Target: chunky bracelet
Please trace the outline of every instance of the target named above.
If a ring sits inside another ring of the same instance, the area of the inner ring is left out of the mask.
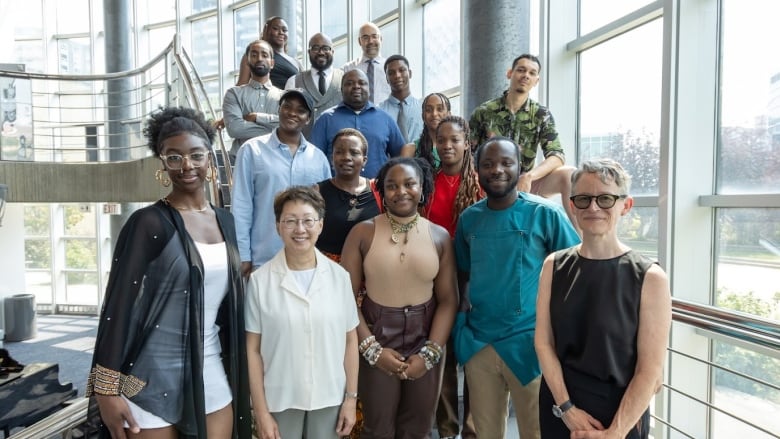
[[[364,358],[371,366],[375,365],[379,358],[383,349],[381,345],[375,340],[372,340],[368,346],[363,350],[362,354]]]
[[[374,335],[370,335],[372,336],[367,337],[363,340],[361,342],[359,345],[359,353],[363,355],[368,348],[368,347],[376,341]]]
[[[430,370],[439,363],[442,357],[443,350],[440,345],[435,342],[431,340],[427,340],[424,346],[420,350],[418,354],[424,361],[426,369]]]

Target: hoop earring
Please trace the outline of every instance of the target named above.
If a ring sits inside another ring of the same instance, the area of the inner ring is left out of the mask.
[[[216,169],[212,166],[210,165],[207,173],[205,176],[205,180],[208,182],[212,182],[212,181],[216,180]]]
[[[169,187],[171,183],[171,181],[167,176],[166,170],[164,169],[160,169],[155,172],[155,179],[164,187]]]
[[[424,194],[421,194],[421,197],[419,203],[420,206],[424,206],[425,204],[425,198]]]

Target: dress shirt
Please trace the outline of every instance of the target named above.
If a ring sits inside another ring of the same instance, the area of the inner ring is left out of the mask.
[[[273,199],[277,193],[294,185],[311,186],[318,182],[331,177],[330,166],[322,151],[301,137],[301,143],[294,156],[290,152],[289,147],[279,141],[275,129],[269,134],[251,139],[240,148],[236,160],[231,210],[235,218],[237,240],[241,261],[251,261],[254,266],[262,265],[274,256],[282,247],[283,243],[276,230],[276,222],[273,210]]]
[[[406,136],[407,142],[411,143],[418,140],[424,128],[422,116],[422,102],[410,94],[404,100],[405,125],[407,130]],[[394,120],[398,119],[400,100],[391,95],[387,99],[381,102],[378,106],[389,114]]]
[[[315,249],[316,266],[308,292],[301,290],[286,262],[284,250],[281,250],[265,265],[253,273],[247,286],[245,313],[247,332],[262,334],[261,353],[264,365],[264,390],[269,411],[275,413],[290,409],[309,411],[339,405],[343,402],[346,383],[344,360],[346,349],[346,334],[357,326],[359,322],[349,274],[350,273]]]
[[[369,102],[361,111],[357,112],[342,102],[336,106],[324,111],[314,124],[311,135],[311,141],[324,152],[328,159],[332,160],[332,140],[337,132],[343,128],[353,128],[358,130],[366,137],[368,144],[368,158],[361,175],[368,178],[375,178],[379,170],[389,157],[394,157],[400,155],[401,150],[405,143],[403,136],[399,129],[395,120],[387,113]]]
[[[534,347],[534,336],[538,282],[544,259],[552,252],[578,244],[580,239],[560,205],[535,195],[519,192],[514,205],[502,210],[494,210],[488,207],[486,198],[467,208],[461,215],[456,226],[455,246],[458,269],[469,274],[468,293],[472,308],[467,312],[459,312],[452,333],[456,356],[460,364],[466,364],[470,358],[488,344],[492,346],[522,384],[526,385],[541,373]]]
[[[313,67],[311,69],[298,74],[309,74],[314,84],[318,84],[319,80],[319,72],[320,71]],[[330,67],[324,70],[325,76],[325,81],[326,89],[330,86],[333,76],[334,69]],[[297,75],[292,75],[287,81],[285,85],[285,90],[296,88],[295,85]]]
[[[231,150],[231,154],[236,154],[240,146],[249,139],[269,133],[278,126],[278,111],[282,90],[275,87],[268,81],[262,84],[251,78],[248,84],[232,87],[226,92],[223,102],[223,115],[225,126],[230,136],[234,139]],[[257,117],[255,122],[244,120],[243,116],[250,113],[257,113]]]
[[[391,89],[384,72],[384,68],[385,58],[380,55],[373,59],[374,69],[374,82],[373,86],[374,90],[374,103],[379,103],[385,100],[391,94]],[[346,63],[342,68],[345,73],[351,70],[358,69],[362,70],[365,74],[367,71],[367,63],[369,58],[363,56]]]

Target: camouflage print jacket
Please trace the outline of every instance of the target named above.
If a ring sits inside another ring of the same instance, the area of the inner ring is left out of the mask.
[[[506,90],[502,97],[485,102],[474,110],[469,121],[472,145],[478,146],[493,136],[503,136],[513,139],[522,149],[522,171],[526,172],[534,168],[537,152],[537,147],[541,146],[544,157],[557,156],[563,161],[565,158],[552,115],[548,109],[529,98],[521,108],[513,115],[506,106]]]

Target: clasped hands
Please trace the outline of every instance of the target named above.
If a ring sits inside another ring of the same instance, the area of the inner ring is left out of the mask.
[[[375,366],[390,376],[395,376],[401,380],[413,380],[421,378],[427,371],[424,360],[420,356],[415,354],[406,359],[399,353],[393,349],[384,347]]]

